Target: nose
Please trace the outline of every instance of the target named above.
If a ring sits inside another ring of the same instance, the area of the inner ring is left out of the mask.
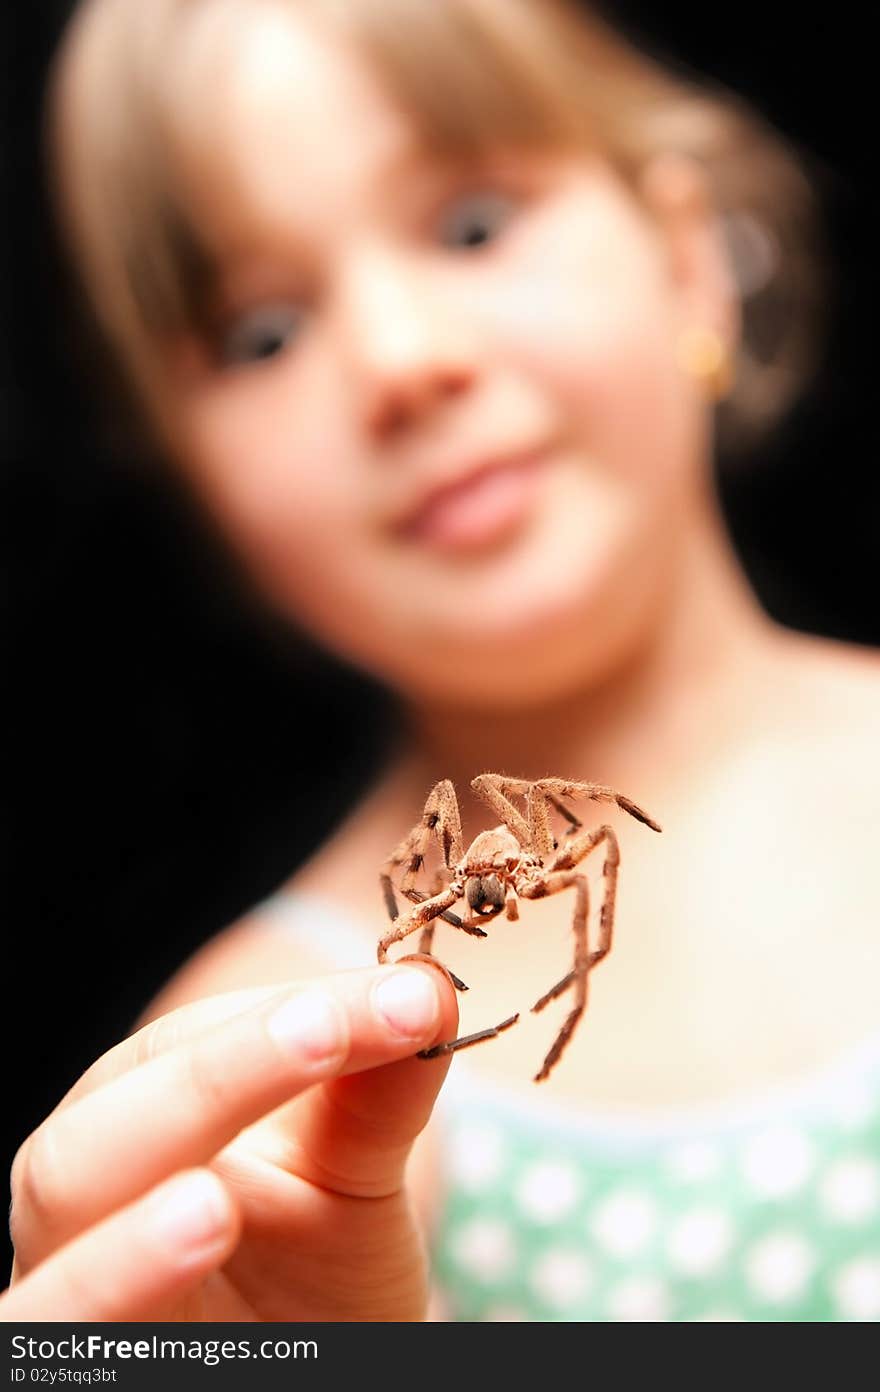
[[[389,251],[362,259],[348,279],[342,311],[348,359],[352,369],[355,396],[365,430],[379,438],[399,432],[447,400],[467,391],[477,376],[477,362],[473,343],[468,341],[465,325],[449,303],[441,303],[442,295],[428,268],[412,266],[401,253]]]

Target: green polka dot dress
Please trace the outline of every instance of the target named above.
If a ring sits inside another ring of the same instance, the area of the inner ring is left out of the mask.
[[[436,1110],[445,1144],[443,1208],[432,1257],[441,1318],[466,1321],[880,1321],[880,1035],[801,1087],[779,1090],[759,1102],[680,1113],[660,1122],[587,1115],[540,1097],[505,1092],[476,1078],[465,1053],[454,1058]],[[359,927],[318,897],[280,893],[257,908],[262,925],[326,950],[328,970],[373,964],[374,945]]]
[[[872,1321],[880,1319],[880,1040],[874,1040],[818,1080],[747,1107],[680,1116],[663,1124],[588,1118],[538,1098],[531,1102],[477,1084],[456,1059],[440,1102],[445,1121],[447,1190],[433,1258],[443,1317],[471,1321]]]

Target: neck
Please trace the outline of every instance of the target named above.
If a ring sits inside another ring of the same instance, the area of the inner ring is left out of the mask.
[[[726,538],[720,517],[708,510],[701,526],[690,531],[688,544],[678,551],[667,585],[623,657],[597,672],[575,692],[522,710],[411,705],[406,712],[407,742],[391,775],[392,783],[409,802],[418,801],[435,780],[448,777],[463,794],[476,772],[493,771],[531,779],[549,775],[608,783],[640,801],[677,784],[685,787],[690,773],[740,734],[755,709],[772,654],[775,628],[756,600]]]

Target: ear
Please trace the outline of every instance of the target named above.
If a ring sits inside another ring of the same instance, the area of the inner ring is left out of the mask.
[[[667,251],[671,284],[680,306],[680,327],[706,327],[717,332],[731,353],[735,352],[741,329],[740,297],[720,215],[715,207],[706,173],[695,157],[666,151],[650,159],[642,171],[640,183],[644,205],[653,217]]]

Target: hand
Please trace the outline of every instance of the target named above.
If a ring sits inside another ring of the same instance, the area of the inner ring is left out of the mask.
[[[0,1299],[3,1320],[394,1321],[424,1318],[428,1280],[423,1241],[403,1185],[405,1163],[415,1136],[425,1127],[451,1056],[425,1061],[414,1056],[419,1049],[456,1034],[455,992],[439,964],[410,958],[405,965],[360,969],[289,984],[228,993],[189,1004],[153,1021],[99,1058],[20,1148],[13,1163],[11,1231],[16,1253],[10,1288]]]

